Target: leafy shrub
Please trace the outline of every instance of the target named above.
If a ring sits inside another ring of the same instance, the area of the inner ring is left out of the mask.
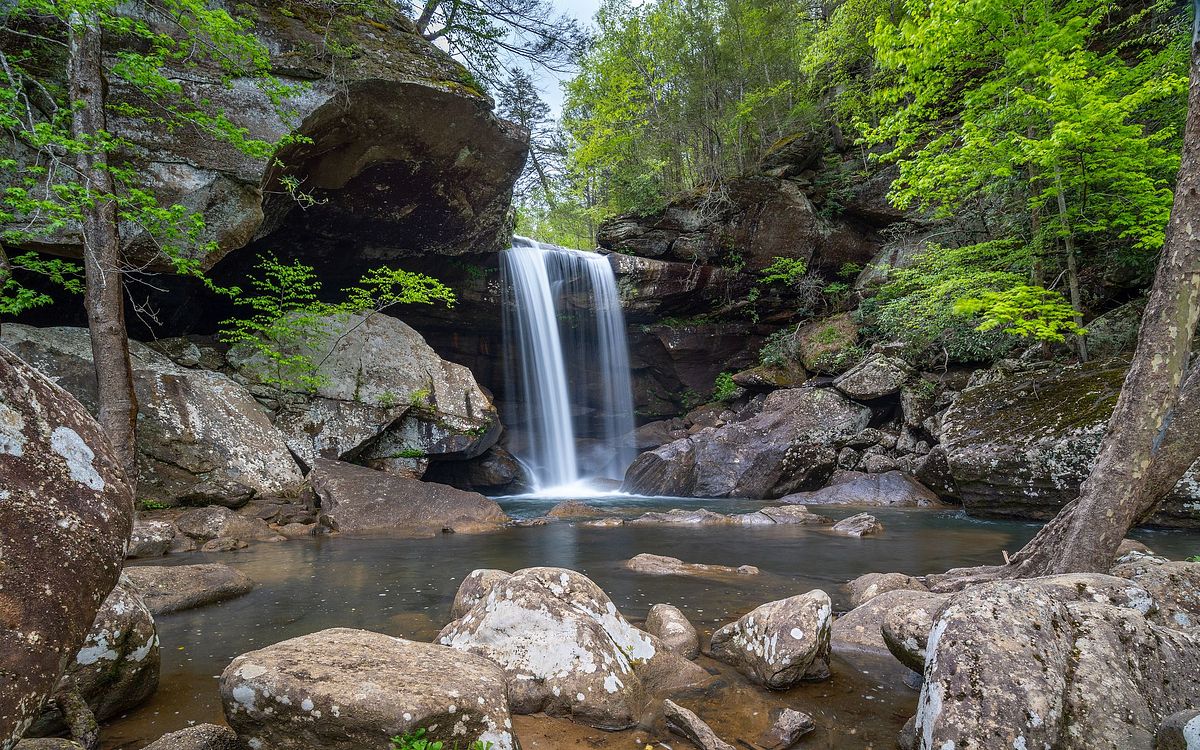
[[[456,742],[448,749],[444,742],[426,739],[427,733],[423,728],[401,736],[391,737],[393,750],[460,750],[460,745]],[[476,740],[464,750],[489,750],[493,749],[493,743]]]
[[[733,380],[731,373],[727,372],[721,372],[715,380],[712,396],[714,401],[727,401],[733,398],[739,388]]]

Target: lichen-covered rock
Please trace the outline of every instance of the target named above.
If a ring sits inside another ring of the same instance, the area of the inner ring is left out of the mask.
[[[0,748],[8,750],[20,739],[57,683],[65,666],[84,642],[102,603],[117,582],[133,518],[133,491],[101,428],[76,399],[5,348],[0,349],[0,565],[0,675]]]
[[[1155,738],[1154,750],[1200,750],[1200,709],[1190,709],[1175,713],[1165,719],[1159,728]]]
[[[827,679],[829,675],[830,632],[832,608],[828,595],[819,589],[804,594],[764,604],[732,623],[726,625],[713,634],[709,649],[712,656],[733,666],[753,681],[772,689],[786,689],[802,681]]]
[[[942,442],[957,492],[967,511],[972,514],[1049,519],[1078,494],[1080,484],[1089,473],[1125,377],[1127,364],[1119,360],[1106,360],[1062,368],[1057,367],[1021,373],[964,390],[943,417]],[[1150,522],[1161,525],[1194,527],[1200,524],[1200,484],[1194,467],[1173,490]]]
[[[826,374],[836,374],[844,371],[855,363],[845,356],[859,341],[859,331],[849,313],[842,313],[828,318],[810,323],[799,330],[796,335],[796,349],[804,366],[807,371]]]
[[[156,616],[190,609],[238,597],[248,593],[253,589],[254,583],[247,575],[225,564],[213,563],[207,564],[172,566],[137,566],[126,568],[125,574],[129,581],[137,588],[150,612]]]
[[[146,746],[143,750],[241,750],[241,745],[236,734],[228,727],[209,724],[199,724],[166,735]]]
[[[770,391],[782,388],[793,388],[801,386],[807,379],[807,374],[802,367],[797,364],[790,367],[766,365],[759,366],[736,373],[732,377],[734,383],[740,387],[752,391]]]
[[[553,716],[567,716],[578,722],[605,729],[625,728],[636,724],[648,696],[661,688],[705,680],[708,676],[704,670],[672,653],[658,639],[630,625],[607,596],[594,582],[575,572],[557,568],[529,568],[498,583],[467,614],[446,626],[437,637],[440,644],[483,656],[501,665],[508,679],[510,706],[515,713],[533,713],[542,711]]]
[[[131,559],[138,558],[149,558],[163,556],[170,550],[171,544],[175,536],[174,526],[168,521],[150,521],[138,519],[134,524],[126,556]]]
[[[1194,634],[1156,625],[1146,618],[1147,595],[1121,591],[1136,586],[1110,582],[1098,575],[1092,583],[1067,580],[1004,581],[974,586],[948,600],[930,631],[915,730],[921,748],[1019,747],[1076,750],[1152,750],[1156,731],[1165,718],[1200,701],[1200,644]]]
[[[853,537],[859,537],[871,535],[878,535],[884,531],[883,525],[872,515],[865,513],[860,513],[841,520],[834,524],[830,530],[833,533]]]
[[[398,319],[379,313],[329,316],[318,323],[324,335],[305,338],[287,350],[320,364],[314,374],[319,383],[312,393],[286,393],[275,421],[286,436],[289,447],[311,468],[316,458],[355,460],[399,474],[420,478],[432,460],[463,460],[477,457],[496,443],[501,430],[495,407],[466,367],[443,360],[414,329]],[[240,378],[265,397],[274,398],[273,389],[260,386],[273,366],[262,354],[237,347],[227,357]]]
[[[1155,604],[1149,615],[1152,621],[1164,626],[1181,630],[1200,632],[1200,562],[1170,561],[1160,557],[1142,554],[1134,554],[1119,559],[1111,571],[1112,575],[1130,581],[1146,591]]]
[[[376,531],[404,535],[429,536],[448,528],[465,533],[492,530],[509,519],[495,502],[479,494],[333,460],[317,459],[309,476],[310,483],[321,499],[321,521],[337,531],[352,533]]]
[[[481,600],[485,599],[495,586],[507,580],[513,575],[505,571],[494,569],[476,569],[464,578],[457,591],[451,608],[450,617],[456,620],[462,617],[472,610]]]
[[[918,579],[901,573],[867,573],[847,583],[845,588],[849,591],[850,607],[855,608],[876,596],[894,590],[928,591],[928,587]]]
[[[741,576],[757,575],[761,572],[756,566],[744,565],[735,567],[731,566],[697,563],[688,563],[673,557],[642,553],[624,562],[624,567],[634,572],[654,576],[688,576],[722,578]]]
[[[262,519],[241,515],[220,505],[190,510],[177,517],[174,523],[177,538],[186,537],[201,545],[210,541],[221,539],[244,542],[261,541],[278,541],[282,538],[270,529]]]
[[[884,653],[890,651],[903,663],[919,673],[923,661],[923,653],[915,668],[910,661],[900,657],[890,646],[885,631],[885,626],[889,619],[906,618],[915,622],[922,612],[926,613],[924,630],[919,632],[920,643],[911,647],[923,649],[933,617],[950,595],[907,589],[897,589],[881,593],[863,602],[835,620],[832,627],[832,642],[835,649],[846,648]]]
[[[246,389],[221,373],[180,367],[161,354],[137,342],[130,342],[135,388],[139,406],[137,439],[139,475],[138,497],[170,501],[195,492],[233,484],[264,494],[275,494],[299,486],[303,479],[278,429]],[[96,386],[89,331],[83,328],[39,328],[7,323],[0,332],[0,340],[26,361],[73,394],[94,414],[96,409]]]
[[[237,657],[223,672],[219,687],[226,717],[246,747],[276,750],[391,750],[390,738],[425,728],[429,740],[468,745],[480,739],[497,750],[515,750],[504,672],[489,660],[433,644],[419,643],[361,630],[335,628],[288,640]]]
[[[67,667],[63,679],[72,682],[91,709],[97,720],[104,721],[136,707],[150,697],[158,687],[160,666],[159,641],[155,623],[137,588],[125,575],[105,600],[82,647]],[[58,733],[66,728],[56,707],[47,707],[26,736],[40,736]]]
[[[639,456],[628,469],[622,489],[637,494],[712,497],[778,497],[808,486],[817,486],[831,475],[838,455],[831,445],[866,428],[871,412],[829,389],[801,388],[775,391],[768,396],[759,415],[721,427],[707,429]]]
[[[685,659],[695,659],[699,652],[699,637],[696,629],[678,608],[668,604],[659,603],[651,607],[648,613],[645,625],[646,631],[660,639],[667,648]]]
[[[906,383],[914,377],[915,373],[909,365],[899,358],[883,354],[873,354],[834,380],[834,386],[849,397],[858,400],[871,400],[897,394]]]
[[[871,474],[853,471],[843,471],[834,475],[829,485],[817,490],[795,493],[781,498],[780,502],[810,505],[858,505],[880,507],[934,507],[942,505],[937,496],[914,479],[898,471],[891,471]]]

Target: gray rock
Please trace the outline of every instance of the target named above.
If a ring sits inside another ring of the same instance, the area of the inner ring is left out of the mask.
[[[699,637],[696,629],[679,609],[671,605],[659,603],[651,607],[648,613],[645,625],[646,631],[660,639],[667,648],[685,659],[695,659],[699,652]]]
[[[276,541],[283,538],[275,533],[260,519],[240,515],[229,509],[221,506],[209,506],[188,511],[178,517],[174,522],[176,537],[185,536],[200,544],[217,539],[235,540],[244,542],[259,541]]]
[[[173,566],[135,566],[126,568],[125,575],[138,590],[152,614],[161,615],[196,608],[245,595],[253,589],[254,583],[247,575],[227,565],[219,563]]]
[[[623,489],[639,494],[715,497],[735,496],[755,498],[774,497],[825,481],[835,468],[837,455],[831,444],[860,432],[870,419],[870,410],[849,401],[830,389],[801,388],[775,391],[767,397],[761,413],[742,422],[702,430],[693,435],[639,456],[627,471]]]
[[[1180,561],[1169,561],[1163,558],[1136,553],[1119,559],[1111,571],[1112,575],[1128,580],[1148,593],[1154,604],[1153,610],[1149,614],[1150,619],[1157,624],[1185,631],[1200,632],[1200,563]]]
[[[175,535],[174,527],[170,522],[162,521],[149,521],[139,519],[135,521],[126,556],[128,558],[149,558],[162,556],[168,553]]]
[[[25,739],[16,743],[15,750],[84,750],[82,746],[73,741],[61,738],[37,738],[33,739]]]
[[[450,618],[456,620],[462,617],[472,610],[481,600],[485,599],[495,586],[511,578],[512,574],[501,570],[493,569],[476,569],[464,578],[457,591],[451,609]]]
[[[220,479],[201,481],[184,493],[179,498],[182,504],[201,507],[216,505],[232,509],[237,509],[246,505],[256,494],[255,489],[235,481]]]
[[[765,507],[755,513],[737,514],[730,517],[737,523],[744,525],[767,525],[771,524],[794,525],[830,525],[834,522],[832,518],[812,513],[803,505],[785,505],[781,506]]]
[[[863,471],[869,474],[879,474],[896,471],[899,465],[896,459],[888,455],[880,453],[867,454],[860,463],[859,468]]]
[[[898,590],[928,591],[927,587],[919,579],[900,573],[867,573],[846,584],[852,608],[857,607],[875,596],[889,591]]]
[[[858,400],[871,400],[896,394],[915,374],[911,367],[901,359],[882,354],[873,354],[834,380],[834,386],[851,398]]]
[[[72,681],[99,721],[110,719],[137,706],[149,698],[158,688],[160,664],[159,641],[154,620],[135,585],[124,574],[117,586],[104,601],[85,641],[75,657],[67,663],[63,681]],[[65,729],[61,714],[53,707],[47,707],[25,735],[31,737],[57,734]]]
[[[801,737],[815,729],[815,723],[812,717],[807,714],[788,708],[784,708],[775,716],[773,726],[759,737],[757,744],[765,750],[786,750],[796,744]]]
[[[321,520],[335,530],[350,533],[381,531],[403,535],[430,536],[448,528],[465,533],[493,530],[509,520],[497,504],[484,496],[443,485],[408,478],[328,459],[317,459],[308,480],[321,499]]]
[[[913,631],[919,634],[919,643],[910,644],[910,652],[920,647],[923,661],[923,649],[933,617],[950,596],[906,589],[898,589],[882,593],[862,603],[835,620],[832,627],[832,640],[834,648],[860,650],[882,653],[892,652],[905,665],[919,672],[921,661],[914,668],[911,661],[901,657],[890,647],[884,626],[890,621],[905,618],[915,622],[921,613],[925,613],[923,631],[914,626]]]
[[[144,748],[144,750],[241,750],[242,747],[235,733],[227,727],[210,724],[200,724],[165,735]]]
[[[557,568],[533,568],[520,571],[497,585],[464,616],[444,627],[438,637],[438,643],[488,658],[503,667],[508,681],[510,706],[515,713],[544,712],[553,716],[565,716],[597,728],[618,729],[634,725],[641,713],[647,694],[706,681],[710,678],[703,669],[672,653],[659,639],[630,625],[596,584],[576,572]]]
[[[335,628],[288,640],[237,657],[224,671],[219,684],[225,717],[246,746],[286,750],[390,750],[390,737],[425,728],[429,740],[447,743],[485,741],[497,750],[514,750],[516,743],[511,731],[505,676],[497,665],[483,658],[433,644],[419,643],[361,630]]]
[[[860,537],[870,535],[878,535],[884,531],[883,525],[872,515],[865,513],[860,513],[837,522],[831,529],[832,533],[853,537]]]
[[[668,699],[663,701],[663,711],[669,730],[685,738],[700,750],[736,750],[734,746],[720,739],[707,724],[702,721],[695,713],[679,705]]]
[[[830,629],[832,618],[831,602],[827,594],[819,589],[804,594],[764,604],[734,622],[724,626],[713,634],[709,649],[712,656],[735,667],[752,681],[772,689],[786,689],[802,681],[827,679],[829,674]]]
[[[884,507],[925,507],[942,505],[936,495],[911,477],[895,471],[872,474],[846,471],[836,474],[828,486],[815,491],[794,493],[783,498],[779,502],[812,505],[858,505]]]
[[[1153,750],[1200,750],[1200,710],[1190,709],[1169,715],[1161,724],[1156,734]]]
[[[134,383],[139,406],[138,425],[139,497],[163,500],[181,497],[201,486],[234,482],[264,494],[277,494],[299,486],[303,480],[279,430],[275,428],[266,412],[242,386],[220,373],[182,368],[149,347],[131,341]],[[94,414],[96,409],[96,387],[88,330],[81,328],[37,328],[7,323],[0,334],[0,341],[75,396]]]
[[[661,576],[685,576],[726,578],[730,576],[742,576],[757,575],[761,572],[756,566],[744,565],[736,567],[697,563],[688,563],[673,557],[641,553],[622,564],[627,569],[644,575]]]
[[[969,514],[1049,519],[1067,502],[1074,499],[1096,456],[1126,374],[1128,364],[1119,360],[1101,360],[1082,365],[1015,373],[1002,380],[965,389],[943,417],[942,442],[957,492]],[[1193,527],[1200,524],[1200,478],[1194,466],[1168,496],[1149,522],[1159,525]]]

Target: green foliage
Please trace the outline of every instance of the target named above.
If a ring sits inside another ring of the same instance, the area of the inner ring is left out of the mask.
[[[999,292],[989,291],[973,298],[960,299],[955,304],[954,311],[959,314],[980,315],[982,321],[976,330],[984,332],[1000,328],[1006,333],[1042,341],[1065,342],[1065,334],[1081,335],[1087,332],[1074,322],[1074,311],[1061,294],[1038,287],[1026,285],[1018,285]]]
[[[770,265],[759,273],[760,283],[766,285],[777,284],[790,286],[796,284],[802,280],[808,271],[807,264],[803,259],[793,258],[775,257]]]
[[[457,742],[452,746],[447,748],[444,742],[426,739],[427,733],[425,729],[419,729],[401,736],[391,737],[392,750],[460,750]],[[473,742],[468,746],[467,750],[491,750],[493,743],[478,740]]]
[[[431,394],[430,388],[422,388],[414,391],[410,396],[410,405],[414,408],[418,409],[428,407]]]
[[[759,356],[760,363],[766,366],[785,367],[799,362],[799,354],[797,350],[798,340],[797,334],[799,326],[792,328],[785,328],[770,334],[760,349]]]
[[[56,258],[48,258],[29,251],[9,259],[10,272],[0,266],[0,315],[15,316],[34,308],[51,304],[54,300],[49,294],[31,288],[22,283],[21,276],[27,274],[44,277],[54,285],[70,293],[79,294],[83,293],[83,270],[78,264]]]
[[[169,508],[171,506],[163,502],[151,499],[141,499],[139,502],[140,509],[144,511],[159,510]]]
[[[429,276],[386,267],[372,269],[362,277],[357,285],[344,289],[342,302],[332,303],[321,300],[321,284],[312,267],[296,261],[285,264],[272,254],[260,255],[247,291],[229,289],[237,305],[247,308],[248,316],[223,321],[220,334],[223,341],[248,353],[257,364],[254,375],[261,383],[274,387],[279,397],[285,392],[312,392],[327,383],[313,354],[321,349],[330,336],[329,318],[366,312],[373,313],[398,304],[442,302],[449,307],[456,302],[451,290]],[[424,404],[430,394],[426,389],[413,393],[413,405]]]
[[[734,381],[730,372],[721,372],[715,379],[712,395],[713,401],[729,401],[734,397],[739,389]]]

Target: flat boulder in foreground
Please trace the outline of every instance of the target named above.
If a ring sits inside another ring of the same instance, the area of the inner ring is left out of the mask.
[[[414,642],[362,630],[335,628],[288,640],[237,657],[223,672],[219,685],[226,718],[246,747],[276,750],[392,750],[390,738],[425,728],[428,740],[469,747],[476,739],[491,744],[492,750],[514,750],[504,672],[493,661],[433,644]]]
[[[308,479],[322,501],[321,515],[325,522],[335,530],[346,533],[373,532],[389,532],[417,536],[429,536],[447,529],[457,532],[476,532],[494,529],[509,520],[498,504],[480,494],[391,474],[343,462],[317,458]]]

